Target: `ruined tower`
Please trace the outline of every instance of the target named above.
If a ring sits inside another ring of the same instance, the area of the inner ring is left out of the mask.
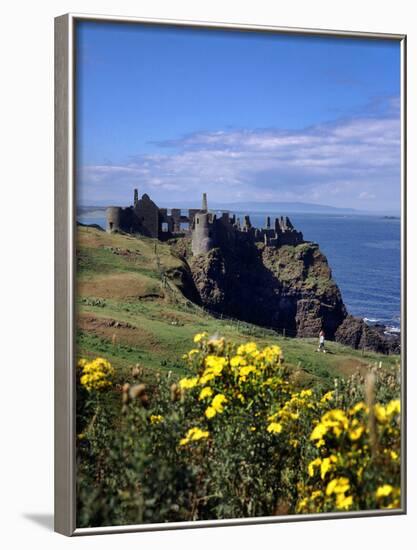
[[[134,197],[133,206],[136,206],[139,200],[138,193],[138,189],[134,189]]]
[[[118,207],[109,207],[106,211],[106,218],[107,226],[106,228],[107,232],[114,232],[120,230],[122,208]]]
[[[194,229],[192,233],[192,251],[193,255],[204,254],[208,252],[212,249],[214,245],[213,236],[213,229],[209,219],[209,214],[206,212],[200,212],[195,215],[194,222]]]
[[[192,251],[193,255],[204,254],[210,251],[214,246],[214,237],[213,233],[214,229],[210,215],[208,211],[207,195],[203,192],[202,209],[194,215],[194,225],[192,233]]]

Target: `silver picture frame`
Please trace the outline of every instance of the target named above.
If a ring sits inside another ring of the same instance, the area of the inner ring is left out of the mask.
[[[406,182],[407,178],[406,161],[406,35],[368,32],[339,31],[324,29],[297,28],[161,19],[149,19],[70,13],[55,18],[55,383],[55,475],[55,531],[67,536],[223,526],[274,523],[406,514],[407,489],[406,484],[406,330],[406,300],[407,296],[406,273]],[[401,508],[393,510],[382,510],[276,516],[255,518],[138,525],[128,525],[91,528],[77,528],[76,515],[75,400],[75,265],[76,194],[75,175],[75,98],[74,79],[77,71],[74,44],[77,21],[91,21],[196,28],[311,36],[315,35],[358,38],[363,39],[382,39],[399,42],[401,49],[401,290],[401,379],[402,407],[401,424],[402,442],[401,465]]]

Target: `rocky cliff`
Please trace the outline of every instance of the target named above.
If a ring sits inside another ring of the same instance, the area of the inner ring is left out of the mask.
[[[311,243],[305,243],[295,246],[269,247],[259,243],[255,245],[242,242],[239,246],[216,248],[207,253],[194,256],[187,254],[187,242],[176,245],[183,257],[187,256],[195,287],[199,294],[201,303],[210,310],[253,323],[286,331],[289,336],[317,336],[322,327],[329,338],[334,338],[336,331],[347,315],[339,289],[334,281],[326,258],[319,249],[318,245]]]
[[[381,327],[368,327],[363,320],[349,315],[343,302],[340,290],[334,280],[326,257],[315,243],[307,242],[294,246],[282,246],[278,248],[243,241],[232,246],[223,245],[204,254],[192,256],[188,238],[177,240],[174,251],[188,263],[192,280],[192,293],[195,301],[211,311],[260,325],[275,328],[291,336],[306,337],[317,337],[321,329],[325,330],[326,338],[344,343],[356,349],[369,349],[385,353],[399,352],[399,338],[387,337]]]
[[[369,326],[360,318],[348,315],[338,328],[335,334],[335,340],[341,343],[352,347],[358,349],[370,350],[385,354],[396,353],[400,353],[400,338],[399,334],[386,332],[386,327],[381,325]]]

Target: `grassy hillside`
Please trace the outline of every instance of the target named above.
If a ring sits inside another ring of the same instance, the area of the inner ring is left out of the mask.
[[[205,331],[211,334],[217,333],[237,342],[251,339],[262,345],[277,343],[283,348],[286,363],[303,383],[331,384],[334,377],[351,375],[357,368],[364,369],[371,363],[380,362],[387,367],[398,362],[398,358],[368,352],[362,353],[332,342],[327,342],[328,354],[316,353],[316,339],[294,339],[277,336],[275,332],[246,323],[214,318],[184,297],[182,289],[186,268],[181,260],[173,255],[169,245],[145,238],[138,239],[123,235],[110,235],[93,228],[79,227],[77,245],[78,283],[77,299],[78,303],[78,355],[83,357],[104,356],[110,360],[120,373],[138,363],[151,373],[172,371],[180,373],[184,368],[180,357],[193,346],[192,339],[195,333]]]

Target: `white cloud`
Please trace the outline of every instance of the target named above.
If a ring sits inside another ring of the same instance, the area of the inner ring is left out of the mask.
[[[364,116],[341,120],[296,131],[276,129],[219,131],[194,133],[174,141],[159,143],[159,154],[136,155],[128,162],[116,165],[92,165],[81,167],[79,173],[79,186],[82,202],[90,203],[129,200],[133,185],[153,195],[158,202],[184,198],[188,201],[200,196],[202,191],[207,191],[212,199],[217,201],[250,200],[296,200],[332,204],[336,206],[354,206],[372,208],[396,207],[399,203],[400,187],[400,123],[397,103],[393,98],[384,116]]]

